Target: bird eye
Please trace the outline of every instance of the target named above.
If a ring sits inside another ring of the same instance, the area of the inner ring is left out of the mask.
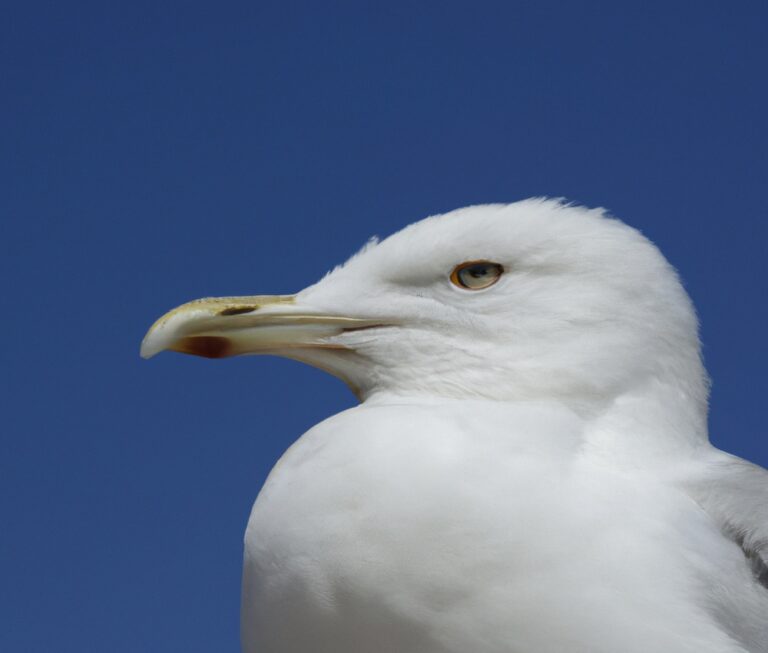
[[[461,264],[455,267],[450,276],[451,282],[458,287],[471,290],[480,290],[491,286],[498,280],[504,271],[503,267],[499,264],[487,261],[469,261]]]

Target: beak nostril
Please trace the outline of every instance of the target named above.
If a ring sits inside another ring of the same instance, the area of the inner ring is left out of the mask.
[[[228,316],[244,314],[250,313],[256,311],[258,308],[258,306],[243,306],[241,307],[233,307],[227,308],[219,312],[218,316]]]

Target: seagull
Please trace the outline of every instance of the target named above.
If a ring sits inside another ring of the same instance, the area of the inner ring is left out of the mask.
[[[166,349],[211,358],[266,353],[303,361],[343,379],[361,403],[310,428],[279,460],[258,495],[246,529],[241,614],[243,652],[257,653],[768,653],[768,472],[711,446],[707,433],[708,378],[702,362],[696,313],[675,271],[649,239],[601,209],[590,209],[553,199],[535,198],[509,204],[473,206],[419,221],[380,242],[374,239],[352,258],[297,295],[211,298],[186,303],[157,320],[141,344],[144,358]]]

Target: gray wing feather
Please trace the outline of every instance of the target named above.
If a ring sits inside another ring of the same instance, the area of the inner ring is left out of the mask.
[[[707,466],[707,474],[693,483],[690,489],[694,498],[720,525],[724,533],[740,545],[757,579],[763,585],[768,587],[768,471],[739,458],[722,453],[716,463]]]
[[[725,588],[713,587],[711,597],[713,613],[725,630],[747,650],[753,653],[768,653],[768,471],[739,458],[718,451],[688,485],[688,493],[709,515],[727,538],[736,543],[743,550],[746,569],[750,570],[754,582],[747,585],[739,584]]]

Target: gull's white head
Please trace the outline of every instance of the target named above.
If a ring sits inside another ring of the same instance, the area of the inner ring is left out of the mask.
[[[508,400],[553,397],[584,406],[660,384],[703,414],[708,385],[701,361],[695,312],[675,273],[655,246],[636,230],[606,215],[602,209],[591,210],[548,199],[531,199],[508,205],[475,206],[424,219],[380,242],[373,242],[317,283],[293,296],[261,296],[199,300],[182,306],[158,320],[144,339],[142,354],[148,357],[166,348],[209,357],[262,353],[291,357],[319,367],[344,379],[363,400],[377,393]]]

